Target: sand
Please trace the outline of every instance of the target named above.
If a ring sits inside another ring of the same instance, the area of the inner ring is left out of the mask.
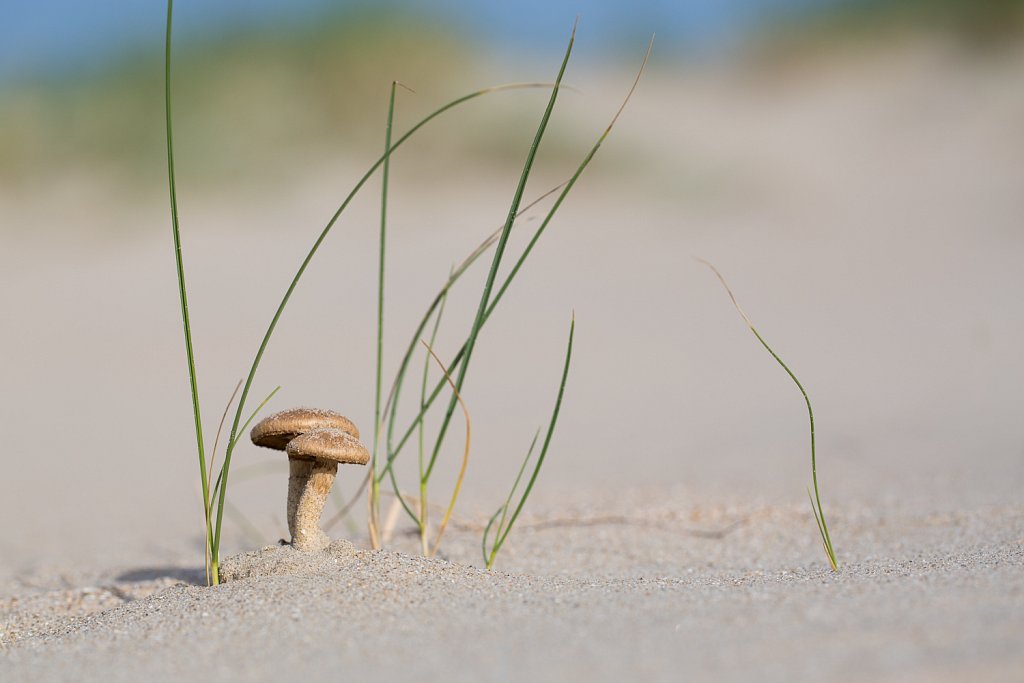
[[[50,192],[0,195],[5,247],[0,253],[1,356],[7,358],[0,412],[5,442],[0,461],[0,681],[172,681],[205,675],[231,680],[521,680],[1014,681],[1024,672],[1024,422],[1024,308],[1022,92],[1017,86],[1024,52],[973,59],[927,44],[868,59],[815,64],[797,72],[733,72],[724,66],[650,77],[594,167],[484,334],[464,396],[472,414],[474,448],[462,499],[438,559],[421,559],[403,521],[383,552],[369,552],[359,517],[330,531],[340,541],[325,554],[296,559],[281,547],[288,464],[275,453],[239,446],[225,533],[225,556],[271,547],[251,562],[254,574],[210,589],[203,584],[200,503],[165,205],[159,192],[132,200],[91,191],[90,179],[65,179]],[[205,422],[210,433],[308,242],[362,166],[358,158],[317,167],[288,187],[206,193],[182,179],[185,246]],[[342,411],[369,434],[372,414],[376,198],[369,194],[328,241],[293,300],[257,378],[254,402],[282,384],[270,410],[309,404]],[[466,253],[504,214],[516,172],[474,167],[444,178],[430,164],[395,165],[387,354],[392,365],[455,254]],[[480,568],[481,525],[500,502],[535,429],[550,415],[571,310],[577,318],[577,345],[559,429],[533,499],[491,573]],[[715,279],[689,256],[707,257],[721,269],[761,331],[800,376],[816,404],[821,489],[841,567],[828,569],[806,498],[809,481],[806,417],[800,395],[743,326]],[[583,73],[581,99],[566,98],[566,120],[599,133],[630,78]],[[472,287],[455,297],[437,348],[448,357],[473,310]],[[435,504],[446,497],[462,450],[456,439],[433,486]],[[336,485],[343,499],[354,491],[360,476],[343,470]],[[538,194],[567,170],[549,160]],[[414,486],[408,462],[401,485]]]
[[[142,581],[111,576],[91,589],[31,592],[0,612],[14,627],[5,634],[3,680],[175,680],[210,675],[239,680],[269,681],[292,677],[328,681],[340,675],[382,681],[411,675],[424,680],[821,680],[1018,681],[1024,660],[1019,644],[1024,621],[1024,506],[927,516],[840,510],[834,520],[845,542],[842,570],[834,574],[815,552],[806,510],[771,508],[706,511],[650,501],[643,515],[630,515],[623,509],[617,519],[537,527],[541,519],[527,520],[501,565],[518,571],[486,571],[472,566],[476,534],[455,530],[448,545],[449,560],[427,559],[397,552],[361,550],[342,540],[323,553],[305,554],[277,545],[226,561],[227,583],[214,589],[179,581],[185,572],[171,567]],[[726,529],[721,538],[697,533]]]

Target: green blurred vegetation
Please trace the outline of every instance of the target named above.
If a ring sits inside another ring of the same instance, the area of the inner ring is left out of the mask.
[[[487,47],[474,44],[473,37],[432,17],[363,9],[279,27],[245,27],[197,38],[182,30],[176,34],[174,75],[176,143],[182,180],[206,186],[263,178],[273,183],[300,175],[305,164],[351,156],[360,164],[381,150],[388,85],[396,78],[419,93],[401,95],[396,121],[398,129],[450,98],[499,81],[491,64],[479,63]],[[161,35],[148,49],[121,57],[98,70],[0,87],[0,190],[10,192],[25,187],[47,187],[65,174],[109,179],[119,190],[163,192],[165,172]],[[756,63],[794,57],[806,64],[808,56],[852,47],[871,49],[890,38],[897,41],[919,32],[947,36],[974,51],[989,50],[1019,41],[1024,34],[1024,0],[843,0],[810,7],[780,18],[752,38],[746,47]],[[481,163],[520,163],[537,111],[537,97],[524,93],[495,97],[450,120],[439,121],[430,134],[418,138],[404,158],[418,160],[474,158]],[[577,158],[594,132],[557,118],[544,152],[544,159],[568,160]],[[672,59],[653,66],[665,75],[681,63]],[[527,72],[514,72],[514,78],[549,77],[531,66]]]
[[[958,38],[966,45],[984,49],[993,47],[1017,40],[1024,32],[1024,2],[1020,0],[861,0],[856,3],[847,3],[840,18],[851,24],[873,29],[883,25],[900,30],[922,30],[939,31]]]
[[[859,46],[869,48],[884,42],[902,41],[912,35],[929,35],[944,38],[972,52],[979,53],[997,51],[1024,38],[1024,0],[839,0],[816,8],[802,7],[800,13],[784,15],[770,25],[752,45],[752,51],[761,56],[836,50]]]
[[[462,37],[444,26],[419,17],[366,11],[334,15],[308,25],[240,30],[196,41],[181,33],[175,36],[174,74],[176,139],[183,172],[201,178],[228,177],[306,157],[341,153],[353,147],[379,150],[383,139],[383,118],[390,81],[396,78],[429,95],[453,92],[469,89],[474,51]],[[94,73],[12,86],[0,90],[0,180],[7,188],[31,184],[65,171],[102,172],[126,181],[162,180],[165,170],[162,44],[149,51],[126,55]]]

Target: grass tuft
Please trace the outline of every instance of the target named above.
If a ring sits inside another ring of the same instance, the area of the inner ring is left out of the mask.
[[[627,95],[610,122],[569,179],[549,193],[560,192],[554,203],[503,281],[498,285],[496,277],[510,232],[516,220],[523,212],[522,197],[534,160],[556,100],[567,63],[572,51],[575,32],[575,26],[549,100],[528,155],[506,220],[502,227],[481,244],[463,263],[451,272],[448,279],[420,321],[401,363],[385,406],[385,414],[390,407],[387,431],[387,461],[371,486],[389,476],[397,499],[410,518],[423,530],[427,507],[427,485],[444,442],[455,404],[465,378],[473,347],[479,334],[566,198],[609,134],[635,91],[651,53],[653,41],[648,45],[643,62]],[[445,379],[439,380],[428,397],[422,386],[418,412],[401,437],[395,441],[398,401],[412,354],[426,326],[435,314],[435,334],[440,321],[440,311],[450,289],[472,263],[492,245],[496,245],[474,322],[464,343],[448,366],[449,371],[458,370],[452,397],[443,416],[433,448],[427,457],[423,442],[423,425],[425,417],[444,387]],[[420,452],[420,512],[414,511],[396,482],[393,464],[412,435],[417,435]],[[378,506],[371,488],[371,510]]]
[[[370,178],[399,147],[432,120],[460,105],[485,95],[515,89],[546,87],[546,84],[530,83],[516,83],[498,86],[494,86],[475,91],[451,101],[426,116],[396,141],[390,147],[363,175],[346,197],[321,231],[297,270],[273,316],[254,358],[237,404],[221,474],[222,484],[218,500],[211,555],[216,574],[223,523],[224,504],[233,451],[239,432],[239,425],[246,401],[257,371],[275,330],[291,297],[309,265],[324,241],[357,194]]]

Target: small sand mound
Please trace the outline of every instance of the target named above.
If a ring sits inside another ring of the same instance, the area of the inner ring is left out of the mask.
[[[344,540],[335,540],[324,550],[316,552],[306,552],[295,550],[290,544],[282,544],[265,547],[259,550],[233,556],[223,560],[220,569],[220,578],[225,583],[239,580],[282,575],[323,575],[336,574],[351,566],[360,553],[351,542]]]
[[[285,576],[326,578],[333,581],[344,580],[351,585],[361,584],[370,589],[394,588],[412,581],[417,584],[434,581],[441,583],[458,582],[463,585],[515,583],[515,577],[441,560],[382,550],[377,551],[357,548],[348,540],[334,540],[325,550],[314,552],[299,551],[287,544],[269,546],[262,549],[226,558],[221,564],[220,577],[223,583],[228,584],[246,580],[265,580]]]

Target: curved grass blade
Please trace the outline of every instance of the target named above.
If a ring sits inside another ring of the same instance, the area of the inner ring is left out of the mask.
[[[484,563],[487,565],[489,561],[487,546],[487,543],[491,528],[499,515],[505,510],[507,506],[502,506],[490,518],[484,530],[481,545]]]
[[[234,401],[242,385],[242,380],[239,380],[234,389],[225,407],[218,425],[212,450],[209,464],[208,479],[212,479],[212,474],[216,455],[221,435],[227,416]]]
[[[418,473],[420,493],[420,510],[418,518],[413,520],[421,530],[421,540],[423,555],[427,554],[425,530],[428,525],[429,510],[428,497],[428,480],[424,479],[425,431],[423,421],[419,425],[418,446]],[[432,352],[440,328],[447,302],[447,291],[445,291],[436,315],[429,343],[427,345],[427,353],[425,358],[420,393],[420,409],[422,410],[425,402],[427,385],[429,380],[429,373],[431,356],[437,357]],[[392,467],[389,471],[390,478],[395,495],[407,512],[411,512],[402,495],[396,479],[394,470]],[[450,280],[454,271],[454,266],[448,275]]]
[[[811,501],[812,508],[826,554],[832,569],[838,571],[838,564],[832,544],[820,499],[819,487],[816,472],[816,456],[814,419],[812,406],[807,393],[802,385],[795,375],[760,335],[747,315],[739,304],[734,294],[724,278],[714,265],[704,259],[696,258],[697,261],[705,265],[713,272],[727,292],[735,308],[756,338],[775,360],[785,371],[796,385],[804,399],[809,417],[810,431],[810,442],[812,473],[812,481],[815,495]]]
[[[194,357],[181,243],[179,215],[176,194],[173,142],[171,71],[173,0],[168,0],[167,7],[165,49],[165,121],[168,168],[168,180],[176,270],[188,368],[203,499],[208,562],[208,580],[215,585],[218,581],[216,563],[212,561],[216,556],[216,544],[212,521],[211,500],[205,453],[197,376]]]
[[[557,422],[562,402],[571,361],[573,345],[575,324],[575,315],[573,314],[570,329],[565,361],[555,404],[542,447],[530,479],[518,503],[505,528],[495,536],[495,541],[486,565],[486,569],[491,569],[496,557],[524,506],[534,486],[546,456]]]
[[[212,480],[213,476],[213,469],[220,439],[227,416],[242,384],[242,380],[239,380],[230,397],[225,407],[218,425],[208,467],[207,477],[207,481]],[[208,585],[211,583],[210,555],[209,548],[207,548],[206,556],[206,572]],[[212,501],[206,500],[206,509],[209,510]],[[217,495],[214,490],[213,495]]]
[[[811,493],[810,488],[806,488],[809,500],[818,530],[823,542],[823,548],[829,558],[833,570],[837,570],[838,566],[833,561],[834,551],[831,549],[830,542],[827,538],[818,510],[815,506],[814,500]]]
[[[464,415],[466,430],[463,458],[450,501],[440,524],[435,541],[432,549],[426,554],[426,542],[424,539],[424,549],[427,557],[435,557],[445,531],[448,525],[464,480],[470,454],[471,436],[471,418],[462,396],[458,394],[449,372],[444,366],[442,362],[430,346],[423,342],[429,354],[437,363],[456,397]],[[425,498],[426,486],[426,479],[422,479],[423,488],[421,492],[421,508],[423,512],[421,518],[421,533],[426,533],[426,513],[427,503]]]

